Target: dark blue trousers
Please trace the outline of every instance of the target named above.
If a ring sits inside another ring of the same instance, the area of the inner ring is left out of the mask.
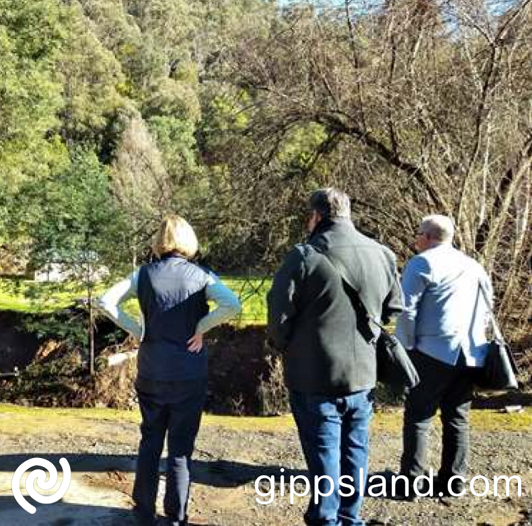
[[[312,496],[305,517],[305,524],[315,526],[361,526],[366,523],[358,516],[363,499],[368,467],[369,433],[369,426],[373,410],[371,393],[368,389],[343,396],[329,396],[290,392],[290,399],[292,410],[297,426],[310,477],[310,484],[312,489],[318,477],[328,476],[333,483],[326,479],[321,479],[318,488],[320,493],[329,495],[317,498],[317,494]],[[354,491],[339,487],[339,479],[345,476],[351,479],[343,479]]]
[[[166,436],[168,449],[164,510],[166,515],[176,521],[186,521],[190,482],[190,473],[191,457],[199,428],[207,387],[206,379],[175,382],[159,382],[138,378],[136,384],[142,420],[140,428],[141,436],[133,495],[137,511],[143,516],[154,517],[156,509],[156,501],[159,478],[159,464]]]

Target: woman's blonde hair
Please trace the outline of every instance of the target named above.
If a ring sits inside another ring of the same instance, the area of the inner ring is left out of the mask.
[[[171,215],[164,218],[155,237],[152,247],[154,253],[158,258],[167,253],[176,252],[187,259],[193,258],[196,254],[198,250],[198,241],[195,232],[189,223],[183,218],[177,215]]]

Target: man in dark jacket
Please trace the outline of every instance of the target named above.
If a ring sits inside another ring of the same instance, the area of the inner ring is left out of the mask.
[[[357,294],[368,314],[385,323],[395,314],[402,310],[402,296],[397,277],[395,258],[390,250],[357,231],[351,220],[350,203],[347,195],[332,187],[314,192],[310,199],[309,240],[294,247],[277,273],[268,296],[268,320],[270,333],[276,346],[284,352],[285,380],[290,393],[290,400],[310,476],[310,485],[313,495],[304,519],[307,525],[340,526],[364,525],[364,521],[359,516],[368,464],[368,430],[372,412],[371,391],[376,385],[376,354],[372,339],[378,335],[378,327],[370,327],[365,313],[353,305],[345,289],[347,283]]]

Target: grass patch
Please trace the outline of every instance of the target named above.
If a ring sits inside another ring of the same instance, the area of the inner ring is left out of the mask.
[[[82,429],[84,434],[91,434],[91,421],[95,423],[140,423],[140,415],[138,410],[130,411],[101,408],[89,409],[42,408],[26,407],[8,404],[0,404],[0,433],[8,435],[20,435],[24,434],[45,435]],[[532,407],[521,413],[508,414],[492,410],[472,410],[471,415],[472,429],[476,432],[528,432],[532,430]],[[208,426],[215,426],[238,431],[285,432],[296,428],[291,415],[276,417],[236,417],[205,414],[201,425]],[[372,424],[372,433],[385,432],[400,433],[402,428],[402,410],[375,413]],[[435,419],[436,426],[440,426],[439,419]]]
[[[266,294],[271,287],[272,281],[270,278],[222,277],[222,281],[237,294],[242,304],[242,311],[239,317],[237,318],[236,323],[242,325],[254,324],[265,325],[267,320]]]
[[[266,295],[271,287],[271,279],[261,278],[227,277],[221,277],[223,283],[233,291],[239,298],[242,304],[242,311],[238,317],[230,321],[231,324],[242,327],[249,325],[266,325],[267,321],[267,316]],[[139,313],[139,306],[137,300],[133,299],[124,304],[124,310],[130,314],[138,317]],[[211,304],[211,308],[214,308],[214,304]]]
[[[80,299],[86,298],[86,289],[75,283],[41,283],[23,279],[10,279],[0,278],[0,310],[7,310],[28,313],[51,313],[66,308]],[[271,286],[271,279],[261,278],[229,277],[222,277],[223,282],[236,293],[242,302],[243,310],[237,319],[232,322],[236,325],[243,326],[251,324],[266,324],[266,294]],[[139,312],[138,301],[130,300],[124,305],[124,309],[133,316],[138,316]],[[104,284],[98,284],[95,291],[95,295],[100,295],[105,291],[108,285]]]
[[[76,283],[43,283],[22,279],[10,279],[0,278],[0,310],[7,310],[31,314],[46,313],[52,313],[70,306],[78,300],[86,297],[86,289]],[[96,294],[101,293],[105,288],[100,284],[96,289]]]

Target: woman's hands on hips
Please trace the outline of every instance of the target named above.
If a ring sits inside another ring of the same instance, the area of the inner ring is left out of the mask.
[[[187,341],[188,349],[188,351],[192,352],[197,353],[201,351],[203,347],[203,334],[199,333],[201,334],[196,334]]]

